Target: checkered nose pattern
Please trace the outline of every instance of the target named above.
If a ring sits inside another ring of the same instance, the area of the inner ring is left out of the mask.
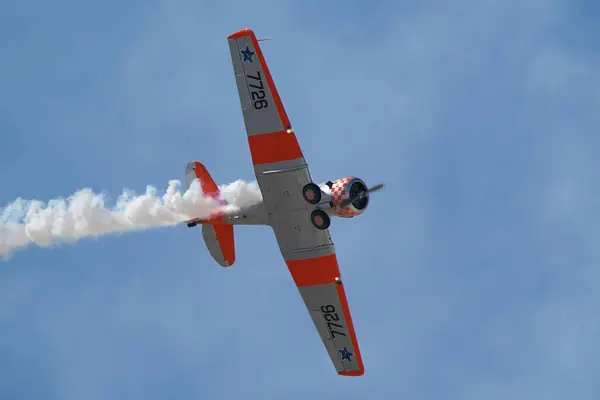
[[[345,177],[334,181],[331,190],[331,199],[334,204],[334,209],[337,216],[348,218],[361,214],[361,210],[356,210],[350,203],[348,206],[342,208],[339,204],[345,199],[349,199],[349,186],[350,182],[355,178],[353,177]]]

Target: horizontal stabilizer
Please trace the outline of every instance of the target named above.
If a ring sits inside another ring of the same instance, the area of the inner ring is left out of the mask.
[[[220,266],[227,267],[232,265],[235,261],[234,226],[221,224],[219,225],[206,224],[202,226],[202,232],[205,243],[211,255]]]

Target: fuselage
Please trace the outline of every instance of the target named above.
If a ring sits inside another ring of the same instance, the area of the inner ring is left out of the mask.
[[[323,210],[331,217],[351,218],[363,213],[368,205],[369,199],[368,194],[363,197],[348,204],[342,204],[359,192],[366,190],[366,185],[361,179],[354,177],[345,177],[332,181],[325,182],[317,185],[321,191],[321,200],[315,207]],[[272,206],[273,210],[270,212],[266,204],[263,201],[248,207],[237,209],[231,209],[222,214],[217,215],[197,222],[200,223],[246,225],[273,225],[275,216],[277,213],[277,205]],[[303,200],[300,206],[301,209],[307,208],[308,205]],[[286,192],[284,192],[284,197],[287,197]],[[303,197],[299,192],[299,198]]]

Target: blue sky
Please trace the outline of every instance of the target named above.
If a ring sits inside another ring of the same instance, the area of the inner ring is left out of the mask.
[[[81,241],[75,246],[46,249],[31,247],[0,265],[0,399],[308,398],[513,399],[596,399],[600,394],[600,294],[599,209],[598,205],[600,96],[599,10],[593,1],[474,1],[441,2],[195,1],[104,1],[101,5],[65,0],[35,2],[7,1],[0,8],[0,205],[20,197],[46,200],[87,187],[117,196],[125,186],[141,193],[149,183],[164,189],[171,178],[183,179],[183,168],[189,160],[202,160],[220,184],[254,177],[225,36],[246,26],[273,40],[262,46],[315,180],[322,181],[355,174],[371,184],[386,182],[386,190],[374,196],[367,213],[353,220],[333,220],[332,230],[367,371],[362,378],[337,377],[268,228],[241,227],[236,231],[237,261],[231,269],[222,269],[211,258],[198,231],[180,227]]]

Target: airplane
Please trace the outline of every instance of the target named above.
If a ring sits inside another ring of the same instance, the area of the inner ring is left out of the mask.
[[[281,253],[286,264],[338,374],[345,376],[360,376],[364,374],[364,367],[333,243],[328,230],[332,217],[352,218],[363,213],[369,204],[370,194],[382,188],[382,183],[369,188],[360,178],[350,176],[318,184],[313,182],[306,162],[254,32],[250,29],[243,29],[227,37],[255,175],[263,197],[261,203],[231,212],[226,209],[227,202],[220,198],[219,189],[204,165],[197,161],[188,162],[185,172],[188,187],[195,181],[199,181],[204,194],[217,200],[223,208],[206,218],[196,218],[186,221],[188,227],[202,226],[202,235],[210,254],[219,265],[229,268],[235,261],[234,225],[264,225],[272,227]]]

